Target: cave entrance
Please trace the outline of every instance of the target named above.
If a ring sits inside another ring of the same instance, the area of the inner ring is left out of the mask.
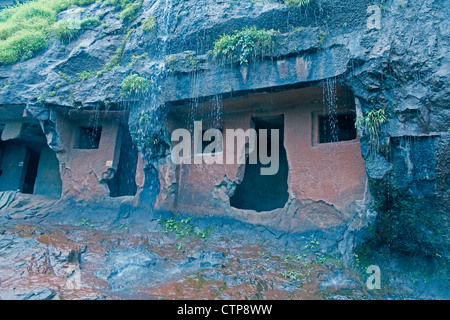
[[[137,148],[133,142],[128,126],[124,125],[120,125],[119,130],[120,130],[119,135],[121,138],[119,161],[118,166],[113,178],[107,181],[111,197],[129,196],[133,196],[137,193],[136,179],[135,181],[138,156],[138,152]]]
[[[271,166],[269,165],[263,165],[260,161],[259,156],[256,164],[250,164],[248,155],[246,156],[245,171],[243,179],[241,183],[237,185],[234,195],[230,199],[230,205],[239,209],[248,209],[258,211],[268,211],[284,207],[289,197],[288,190],[288,178],[289,170],[286,151],[284,147],[284,115],[275,115],[277,116],[259,117],[252,118],[252,122],[257,134],[257,150],[260,150],[259,139],[259,135],[260,129],[267,129],[268,142],[267,143],[269,156],[272,154],[270,136],[271,138],[271,130],[275,129],[279,129],[279,165],[278,172],[273,175],[261,175],[261,168]]]
[[[38,123],[31,121],[24,123],[11,122],[5,125],[0,125],[0,134],[2,138],[0,141],[0,191],[18,191],[25,194],[43,195],[54,198],[61,198],[62,183],[59,170],[59,162],[55,152],[51,150],[47,144],[47,139]],[[3,135],[4,131],[1,130],[7,130],[7,133],[16,131],[14,135],[7,135],[7,140]]]
[[[40,152],[31,149],[27,147],[26,152],[25,160],[23,163],[23,170],[24,176],[21,191],[22,193],[33,194],[37,176],[40,156]]]

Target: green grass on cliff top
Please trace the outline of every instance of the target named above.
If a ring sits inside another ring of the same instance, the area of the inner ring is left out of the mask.
[[[48,43],[48,37],[52,30],[52,26],[56,22],[58,13],[66,9],[72,5],[85,6],[94,2],[96,0],[36,0],[8,7],[0,11],[0,65],[5,65],[12,64],[18,61],[23,61],[32,57],[39,51],[47,47]]]

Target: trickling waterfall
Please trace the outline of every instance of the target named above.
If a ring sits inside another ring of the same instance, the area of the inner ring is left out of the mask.
[[[330,137],[328,143],[326,143],[329,152],[334,158],[337,154],[336,142],[340,139],[338,139],[337,98],[337,82],[336,78],[327,78],[323,80],[323,100],[324,112],[327,117],[327,121],[324,122],[324,128],[323,128],[325,135]],[[337,177],[340,171],[332,169],[336,172],[331,177],[333,189],[339,193],[340,191],[339,183]]]
[[[98,105],[96,106],[95,106],[92,113],[90,113],[89,118],[89,120],[88,125],[92,127],[97,127],[99,123],[100,110],[100,106]]]
[[[100,135],[101,134],[100,117],[100,105],[96,105],[92,111],[89,115],[87,126],[89,129],[87,130],[88,134],[88,144],[92,146],[96,144],[95,142]]]
[[[331,142],[338,142],[337,112],[337,83],[336,78],[328,78],[323,80],[323,100],[325,111],[328,117],[327,125],[324,129],[327,134],[329,133],[331,137]]]
[[[162,34],[161,35],[163,39],[164,43],[162,53],[163,58],[166,54],[167,44],[167,40],[169,36],[170,32],[169,30],[170,26],[170,20],[173,6],[172,1],[173,0],[165,0],[163,19],[164,22],[162,26],[161,25],[161,30]]]
[[[198,75],[196,71],[194,71],[191,75],[191,82],[190,80],[191,86],[190,92],[191,94],[191,98],[189,102],[189,114],[188,121],[189,129],[193,130],[193,127],[194,121],[199,120],[197,117],[198,117],[199,95],[199,86]]]
[[[161,120],[157,111],[164,103],[163,98],[163,90],[164,78],[166,74],[166,67],[165,58],[168,46],[167,40],[168,40],[170,33],[170,22],[172,13],[173,3],[172,5],[173,0],[166,0],[160,4],[162,12],[162,22],[159,27],[159,34],[158,38],[162,40],[161,49],[161,54],[162,60],[154,62],[151,68],[152,72],[150,76],[151,90],[145,95],[144,100],[141,106],[141,112],[142,114],[146,113],[149,117],[150,121],[146,121],[145,130],[140,134],[145,134],[145,131],[152,131],[152,126],[154,125],[158,126]]]
[[[219,94],[212,97],[212,106],[210,110],[210,115],[212,127],[217,128],[221,127],[223,108],[222,96],[223,95]]]

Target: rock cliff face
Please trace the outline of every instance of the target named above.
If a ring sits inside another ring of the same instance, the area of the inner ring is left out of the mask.
[[[122,20],[115,6],[96,2],[82,9],[71,7],[59,14],[59,19],[100,17],[100,24],[87,30],[68,43],[55,40],[34,58],[0,68],[0,107],[5,108],[25,107],[26,111],[40,122],[51,149],[61,156],[67,148],[60,140],[55,109],[130,111],[129,124],[131,132],[144,159],[145,181],[142,194],[159,189],[158,167],[167,161],[170,141],[162,120],[174,104],[197,102],[215,96],[222,98],[238,96],[246,93],[322,84],[333,79],[353,92],[358,116],[366,115],[372,110],[384,109],[386,120],[377,131],[376,141],[362,125],[359,132],[373,206],[378,214],[375,226],[376,241],[389,244],[391,248],[448,258],[449,166],[449,53],[449,8],[446,0],[358,0],[347,2],[332,0],[317,0],[303,6],[288,6],[282,1],[144,0],[134,19]],[[264,52],[247,64],[217,62],[210,52],[219,36],[253,26],[257,29],[277,29],[275,52]],[[121,82],[133,72],[151,81],[150,90],[145,94],[121,95]],[[141,126],[144,113],[152,119],[146,127]],[[149,17],[155,20],[150,30],[144,27]],[[353,224],[367,224],[368,217],[364,216]],[[145,144],[146,136],[158,143]],[[376,152],[370,149],[377,143]],[[350,232],[347,237],[358,236]],[[359,229],[354,225],[350,231]]]

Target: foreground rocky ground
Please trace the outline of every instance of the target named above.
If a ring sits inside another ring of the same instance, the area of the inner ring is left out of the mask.
[[[392,263],[388,270],[382,266],[381,290],[368,290],[366,284],[368,275],[360,258],[356,254],[350,266],[344,266],[341,260],[318,234],[301,235],[283,234],[269,229],[245,225],[231,220],[176,218],[168,216],[139,219],[140,224],[129,218],[114,221],[107,213],[102,221],[92,214],[92,220],[81,211],[77,215],[69,214],[45,215],[30,211],[29,215],[22,214],[3,216],[0,231],[0,299],[372,299],[449,298],[447,279],[435,279],[416,273],[406,273]],[[22,199],[13,206],[29,208],[26,199]]]

